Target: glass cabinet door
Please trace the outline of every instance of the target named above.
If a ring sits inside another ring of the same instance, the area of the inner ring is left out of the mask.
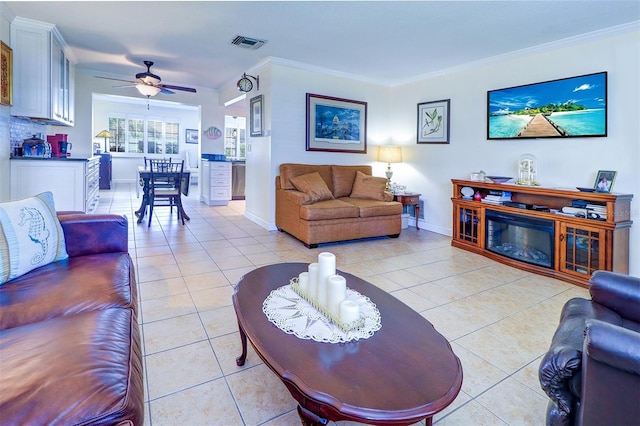
[[[594,271],[598,270],[605,269],[605,231],[601,229],[580,226],[578,227],[568,224],[562,224],[560,238],[560,269],[565,272],[571,273],[583,276],[590,276]]]
[[[479,244],[479,234],[480,236],[479,227],[481,222],[479,216],[479,210],[477,209],[469,208],[461,206],[457,206],[457,220],[455,221],[456,227],[454,237],[459,241],[466,241],[475,244]]]

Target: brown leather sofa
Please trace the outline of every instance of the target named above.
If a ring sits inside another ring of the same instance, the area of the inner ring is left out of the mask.
[[[381,236],[398,237],[401,231],[402,204],[394,201],[392,194],[383,191],[386,179],[372,176],[372,168],[368,165],[345,166],[339,165],[315,165],[286,163],[280,165],[279,174],[276,178],[276,226],[300,240],[309,248],[314,248],[320,243],[333,242]],[[317,187],[301,192],[301,185],[296,186],[297,180],[318,173],[329,192],[324,191],[324,196],[318,197]]]
[[[128,252],[128,226],[126,217],[114,215],[59,214],[69,258],[40,267],[0,286],[0,423],[14,425],[76,424],[91,425],[142,425],[144,413],[143,374],[140,336],[137,315],[137,294],[134,267]]]
[[[597,271],[592,275],[589,288],[592,299],[575,298],[568,301],[562,311],[559,325],[553,337],[550,349],[543,358],[539,370],[539,377],[542,388],[550,398],[547,413],[547,425],[640,425],[640,278],[604,271]]]

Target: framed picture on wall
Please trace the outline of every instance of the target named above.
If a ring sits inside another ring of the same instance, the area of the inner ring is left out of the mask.
[[[263,95],[260,95],[250,99],[250,136],[255,137],[259,137],[263,136]]]
[[[420,103],[417,106],[417,144],[427,143],[436,144],[448,144],[450,141],[449,135],[450,127],[450,99]]]
[[[186,129],[186,135],[185,140],[187,144],[197,144],[199,139],[198,130],[196,129]]]
[[[319,95],[307,93],[306,106],[306,151],[321,151],[355,153],[366,153],[367,149],[366,142],[367,109],[366,102]]]
[[[3,42],[0,41],[0,104],[5,105],[12,105],[12,49]]]

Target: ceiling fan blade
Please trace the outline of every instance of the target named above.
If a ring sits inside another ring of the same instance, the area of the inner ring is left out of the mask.
[[[126,82],[131,84],[135,84],[136,82],[128,80],[113,78],[107,77],[95,76],[96,78],[107,79],[107,80],[120,81]]]
[[[160,88],[161,93],[168,94],[174,94],[176,93],[163,87],[161,87],[157,86]]]
[[[164,84],[160,84],[156,87],[171,89],[176,90],[185,91],[193,93],[197,93],[196,90],[197,89],[187,87],[177,86]]]

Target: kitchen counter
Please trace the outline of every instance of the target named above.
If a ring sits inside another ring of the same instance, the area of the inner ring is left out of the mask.
[[[99,156],[89,157],[90,158],[82,157],[61,157],[57,158],[51,157],[52,158],[39,157],[35,157],[24,156],[20,157],[11,157],[10,160],[14,160],[21,161],[25,160],[46,161],[63,161],[61,162],[70,161],[83,161],[85,162],[97,158],[99,159]]]
[[[53,193],[56,210],[79,211],[90,213],[94,211],[98,203],[99,197],[99,163],[100,157],[95,156],[88,158],[75,157],[63,158],[21,157],[11,158],[11,199],[16,200],[36,195],[43,192],[49,191]]]

